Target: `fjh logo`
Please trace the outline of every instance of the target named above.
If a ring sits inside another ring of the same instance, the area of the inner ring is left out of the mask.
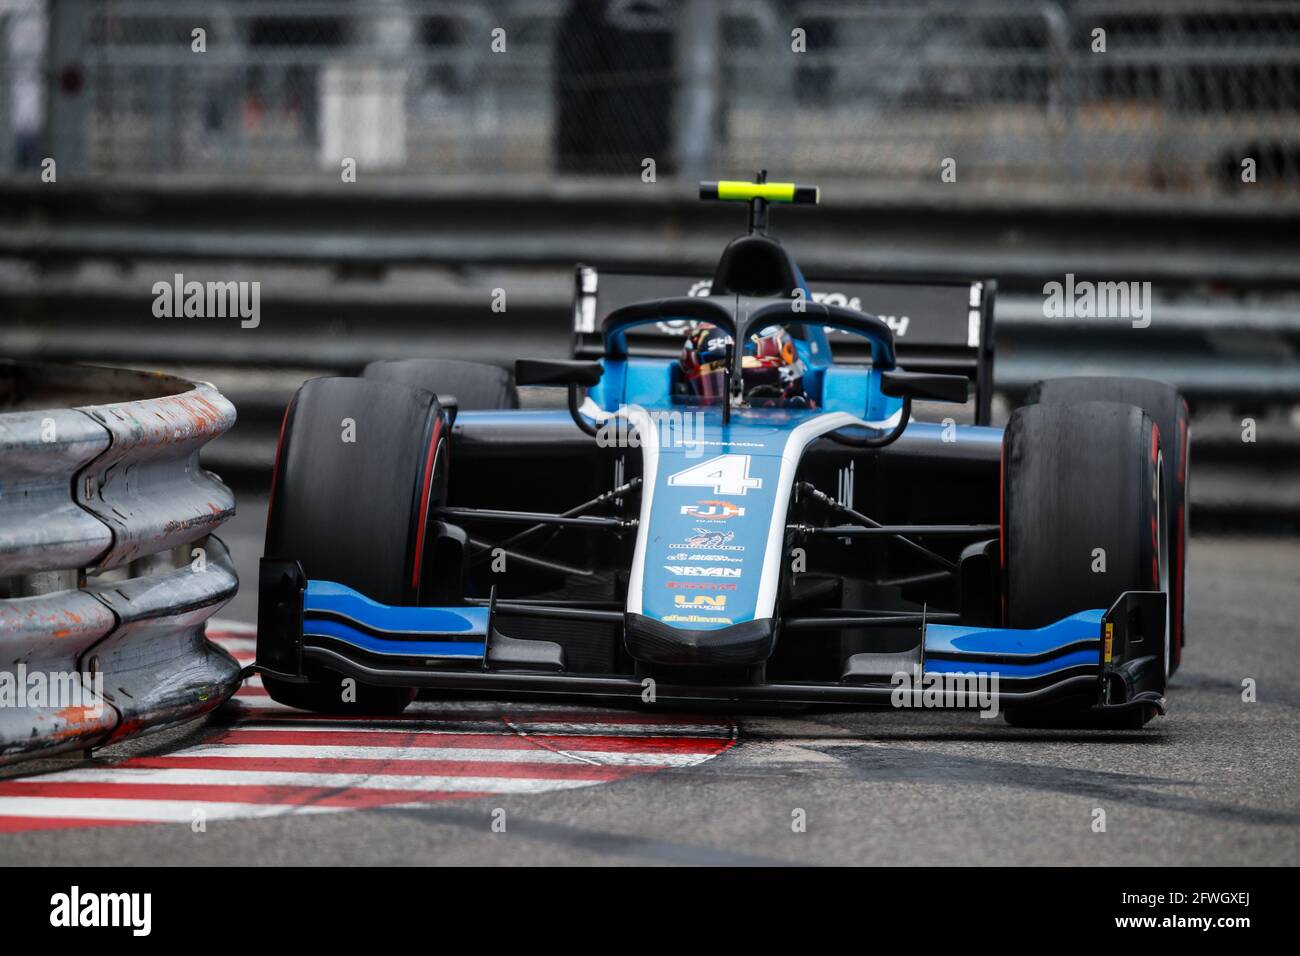
[[[152,290],[154,295],[153,314],[159,318],[179,318],[183,317],[214,318],[239,317],[241,328],[257,328],[260,324],[260,281],[186,281],[182,273],[176,273],[171,283],[164,280],[153,283]]]
[[[68,893],[56,893],[51,898],[50,924],[55,927],[130,927],[134,936],[150,936],[152,899],[151,893],[83,893],[75,884]]]
[[[680,511],[682,515],[691,517],[704,521],[716,521],[725,520],[735,517],[743,517],[745,513],[745,508],[728,501],[718,500],[702,500],[692,504],[681,506]]]

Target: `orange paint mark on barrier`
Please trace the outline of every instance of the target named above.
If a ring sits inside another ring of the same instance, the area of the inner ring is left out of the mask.
[[[57,711],[56,716],[63,722],[63,726],[52,734],[53,739],[63,741],[106,729],[107,706],[96,708],[81,706],[71,706]]]

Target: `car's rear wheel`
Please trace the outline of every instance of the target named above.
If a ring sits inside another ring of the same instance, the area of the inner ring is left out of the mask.
[[[1110,607],[1125,590],[1161,590],[1168,582],[1166,510],[1162,507],[1162,458],[1159,429],[1141,408],[1108,401],[1072,405],[1037,404],[1014,410],[1004,435],[1001,546],[1005,624],[1013,628],[1038,628],[1084,610]],[[1097,694],[1089,689],[1074,699],[1047,706],[1006,709],[1007,721],[1019,726],[1142,726],[1155,712],[1150,708],[1103,716],[1090,709]]]
[[[1141,379],[1108,377],[1072,377],[1042,381],[1032,386],[1026,396],[1026,403],[1075,405],[1091,401],[1113,401],[1139,406],[1151,418],[1159,430],[1164,469],[1162,492],[1168,535],[1170,650],[1170,674],[1178,668],[1185,640],[1185,559],[1188,534],[1189,421],[1187,403],[1174,387],[1162,382]]]
[[[345,378],[309,380],[295,395],[286,414],[268,518],[265,555],[298,561],[309,579],[336,581],[388,605],[418,604],[429,544],[426,533],[430,511],[444,499],[449,455],[444,416],[433,393],[388,382]],[[264,685],[274,701],[321,712],[390,713],[402,710],[414,697],[413,689],[344,684],[340,674],[315,666],[304,685],[264,676]]]

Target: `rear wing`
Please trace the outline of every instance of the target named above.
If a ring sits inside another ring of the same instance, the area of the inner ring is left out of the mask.
[[[906,369],[965,375],[974,385],[968,413],[976,424],[989,424],[992,393],[995,282],[919,282],[867,280],[807,279],[813,300],[878,315],[893,329],[899,366]],[[596,267],[580,265],[576,268],[573,310],[575,358],[598,358],[604,353],[600,330],[603,319],[617,308],[637,302],[684,295],[708,295],[710,277],[606,271],[598,273]],[[676,357],[688,323],[664,322],[637,327],[626,334],[630,354],[651,357]],[[835,361],[846,365],[870,361],[870,346],[857,336],[829,331]]]

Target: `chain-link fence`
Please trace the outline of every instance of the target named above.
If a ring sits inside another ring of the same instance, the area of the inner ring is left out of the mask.
[[[1300,3],[1265,0],[1106,0],[938,3],[758,0],[0,0],[0,167],[35,169],[46,155],[67,166],[108,173],[188,172],[232,176],[333,171],[350,158],[370,176],[389,174],[640,174],[650,158],[658,176],[743,174],[764,166],[785,177],[940,185],[946,178],[1001,189],[1090,192],[1102,187],[1209,195],[1231,192],[1247,180],[1288,197],[1300,197]]]

